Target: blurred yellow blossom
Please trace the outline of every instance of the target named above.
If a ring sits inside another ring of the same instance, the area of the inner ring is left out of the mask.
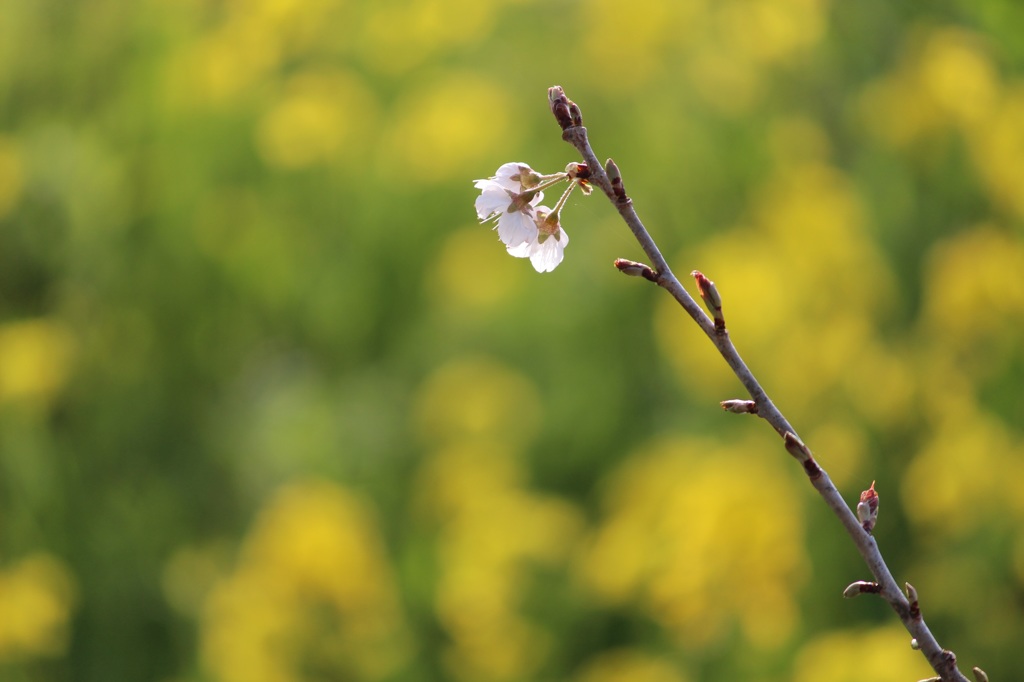
[[[730,2],[717,3],[715,20],[728,47],[745,53],[752,59],[764,63],[771,63],[788,59],[801,50],[817,43],[824,33],[826,4],[824,0],[734,0]]]
[[[1024,341],[1024,244],[1018,236],[989,224],[982,224],[936,243],[929,252],[924,275],[922,331],[929,336],[941,338],[944,344],[969,358],[971,367],[984,370],[986,364],[999,366],[1009,351],[1019,348]]]
[[[941,391],[929,393],[927,414],[930,427],[930,436],[907,468],[902,485],[902,496],[907,515],[918,524],[944,535],[968,533],[989,522],[993,513],[1019,505],[1020,489],[1018,485],[1008,485],[1008,473],[1017,469],[1012,464],[1024,456],[1024,443],[1013,436],[1002,421],[980,410],[971,397],[962,393]]]
[[[439,308],[455,311],[461,316],[470,313],[498,312],[500,303],[515,295],[521,289],[524,278],[522,269],[493,243],[480,239],[479,225],[472,228],[453,231],[446,239],[428,274],[427,288],[434,297]],[[480,272],[487,272],[487,277],[481,277]]]
[[[860,195],[842,173],[817,161],[784,163],[751,201],[749,224],[706,240],[700,254],[686,253],[686,261],[700,263],[703,272],[716,282],[722,296],[725,317],[741,351],[770,393],[778,392],[785,410],[798,418],[812,414],[822,420],[822,396],[849,398],[862,413],[883,423],[900,414],[913,394],[913,383],[900,355],[883,344],[872,320],[889,307],[896,288],[893,277],[867,230]],[[724,363],[714,360],[714,351],[672,300],[661,300],[656,320],[658,341],[684,381],[716,386],[719,391],[735,390],[735,379]]]
[[[575,682],[686,682],[691,679],[670,662],[636,649],[621,648],[605,652],[588,661],[579,674],[574,677]]]
[[[70,373],[76,347],[75,340],[70,331],[57,321],[40,318],[0,324],[0,402],[19,399],[49,400],[62,389]]]
[[[1021,180],[1024,175],[1024,84],[1016,82],[1007,88],[998,106],[989,119],[971,129],[970,136],[972,157],[981,177],[986,182],[986,189],[997,202],[1013,211],[1018,218],[1024,217],[1024,193]]]
[[[709,44],[696,49],[694,55],[688,61],[688,73],[695,89],[707,102],[721,111],[730,114],[737,114],[748,108],[761,94],[761,82],[755,65],[748,56],[740,52],[726,50],[717,45]]]
[[[790,463],[783,457],[767,457],[754,446],[729,446],[711,442],[677,441],[652,445],[630,459],[607,480],[606,516],[577,563],[581,579],[603,599],[614,604],[638,600],[657,621],[676,634],[682,645],[699,649],[720,640],[737,622],[747,640],[758,646],[775,647],[785,642],[798,622],[794,591],[804,579],[807,561],[803,545],[803,524],[799,488],[783,468]]]
[[[515,113],[517,109],[506,90],[482,76],[466,74],[448,74],[442,79],[408,91],[394,109],[395,119],[388,128],[389,133],[381,147],[377,170],[391,178],[398,168],[405,177],[415,177],[418,184],[431,185],[458,177],[465,178],[480,174],[480,168],[490,168],[494,156],[501,150],[512,148],[522,132]]]
[[[61,561],[47,554],[33,554],[5,567],[0,567],[0,663],[30,658],[56,656],[63,654],[67,646],[69,624],[75,600],[75,589],[73,577]]]
[[[501,7],[501,2],[480,2],[473,0],[378,0],[365,6],[366,17],[358,38],[358,55],[377,70],[386,73],[401,73],[421,64],[425,60],[453,47],[469,44],[486,39],[497,14]]]
[[[828,632],[812,638],[799,653],[792,678],[794,682],[862,682],[867,679],[876,682],[902,682],[934,676],[934,672],[920,653],[912,650],[909,644],[910,637],[901,625],[895,624],[873,630]]]
[[[287,169],[301,168],[317,162],[344,160],[352,164],[358,164],[373,133],[377,107],[374,97],[358,77],[340,70],[317,72],[303,72],[290,77],[284,85],[280,96],[262,117],[256,129],[256,138],[261,156],[269,165]]]
[[[601,63],[602,69],[592,71],[591,77],[599,80],[602,87],[633,91],[671,73],[674,79],[680,71],[688,74],[696,91],[710,104],[728,113],[738,113],[750,106],[762,92],[760,85],[766,69],[790,59],[819,42],[824,32],[826,7],[823,0],[737,0],[709,3],[704,0],[665,1],[649,2],[642,5],[625,5],[605,0],[597,0],[586,14],[581,49],[592,61]]]
[[[201,644],[204,664],[214,679],[223,682],[286,682],[305,679],[303,671],[314,667],[354,680],[378,680],[392,673],[407,660],[410,645],[393,578],[374,520],[362,499],[339,487],[325,481],[311,481],[285,486],[263,510],[246,539],[235,571],[211,589],[203,611]]]
[[[580,17],[585,23],[580,50],[593,62],[601,64],[601,69],[589,69],[589,76],[606,88],[633,90],[644,86],[667,68],[666,61],[673,61],[671,51],[687,44],[706,22],[706,0],[654,1],[642,4],[626,4],[613,0],[594,0]]]
[[[903,56],[896,68],[870,85],[862,94],[861,110],[870,129],[881,138],[896,146],[907,145],[923,137],[953,127],[963,130],[984,124],[998,101],[1001,86],[996,72],[979,36],[959,28],[946,27],[928,30],[919,30],[908,39]]]
[[[453,642],[445,657],[449,668],[460,680],[513,680],[527,677],[540,666],[552,641],[542,627],[529,621],[518,611],[528,584],[530,563],[557,565],[567,558],[582,523],[579,512],[567,501],[531,492],[524,485],[524,476],[508,445],[483,440],[465,442],[443,449],[431,458],[422,474],[418,487],[421,504],[440,524],[439,553],[441,572],[437,595],[437,615]]]
[[[981,36],[959,28],[944,27],[936,30],[928,36],[924,44],[918,67],[920,81],[924,91],[932,102],[955,123],[965,126],[980,124],[990,113],[997,100],[1000,86],[999,79]]]
[[[441,445],[468,440],[484,439],[512,446],[525,444],[537,431],[541,412],[537,390],[524,376],[491,360],[480,358],[466,358],[453,361],[436,370],[419,389],[415,411],[417,429],[422,438],[429,443]]]
[[[337,31],[351,21],[331,20],[332,14],[339,14],[347,3],[342,0],[257,0],[252,2],[237,1],[225,3],[217,11],[209,14],[214,17],[210,27],[193,41],[182,45],[169,63],[167,84],[171,101],[177,104],[223,105],[230,102],[276,71],[287,57],[312,49],[316,42],[337,41]]]

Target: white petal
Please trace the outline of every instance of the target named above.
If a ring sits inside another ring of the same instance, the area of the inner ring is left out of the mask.
[[[485,181],[483,185],[478,184],[478,188],[482,189],[481,195],[475,200],[475,206],[478,217],[482,222],[496,214],[504,212],[510,204],[511,200],[506,190],[496,183],[489,181]]]
[[[507,252],[511,255],[518,258],[525,258],[530,257],[531,251],[536,244],[533,242],[527,241],[515,246],[507,246]]]
[[[563,259],[564,249],[568,242],[568,236],[564,230],[560,230],[558,237],[550,236],[542,242],[536,244],[531,250],[530,258],[532,266],[539,272],[551,272]]]
[[[526,163],[515,162],[503,164],[497,171],[494,180],[500,185],[517,193],[521,193],[523,189],[519,176],[523,173],[533,173],[532,169]],[[516,180],[511,178],[516,175]]]
[[[525,242],[536,241],[538,232],[532,216],[522,211],[512,213],[502,213],[498,220],[498,228],[499,239],[508,247],[516,247]]]

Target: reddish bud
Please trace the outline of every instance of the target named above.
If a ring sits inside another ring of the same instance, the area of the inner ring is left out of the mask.
[[[690,273],[695,279],[699,293],[707,308],[712,314],[716,331],[722,334],[725,330],[725,321],[722,312],[722,300],[713,281],[709,280],[704,274],[697,270],[695,270]]]
[[[639,276],[653,282],[657,282],[657,276],[653,269],[649,266],[645,264],[625,259],[615,259],[614,264],[617,269],[627,275],[632,276]]]
[[[862,492],[857,507],[857,517],[866,533],[871,533],[876,523],[878,513],[879,497],[874,488],[874,480],[869,489]]]

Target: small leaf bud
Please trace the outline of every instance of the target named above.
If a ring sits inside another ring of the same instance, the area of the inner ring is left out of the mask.
[[[857,581],[846,587],[843,593],[844,598],[852,598],[864,594],[877,594],[881,592],[881,588],[879,584],[875,582],[863,581]]]
[[[721,401],[720,406],[726,411],[739,414],[757,414],[758,410],[756,402],[752,400],[731,399],[729,400]]]

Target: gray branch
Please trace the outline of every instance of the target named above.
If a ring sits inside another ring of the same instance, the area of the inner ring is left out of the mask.
[[[589,172],[589,181],[608,196],[650,260],[653,277],[646,276],[671,294],[711,341],[745,388],[756,405],[756,414],[767,421],[783,439],[787,449],[802,463],[812,485],[842,524],[877,582],[879,595],[886,600],[899,617],[915,643],[943,682],[969,682],[957,667],[955,654],[941,647],[921,616],[915,593],[911,602],[898,586],[883,558],[875,540],[864,528],[831,481],[828,475],[816,462],[794,428],[774,404],[739,354],[723,324],[717,326],[678,280],[634,209],[632,201],[626,193],[618,167],[609,158],[607,168],[601,165],[590,144],[579,107],[566,97],[560,86],[549,89],[549,101],[553,112],[563,130],[562,138],[578,150]],[[644,265],[622,260],[615,265],[628,274],[635,274],[626,268]]]

